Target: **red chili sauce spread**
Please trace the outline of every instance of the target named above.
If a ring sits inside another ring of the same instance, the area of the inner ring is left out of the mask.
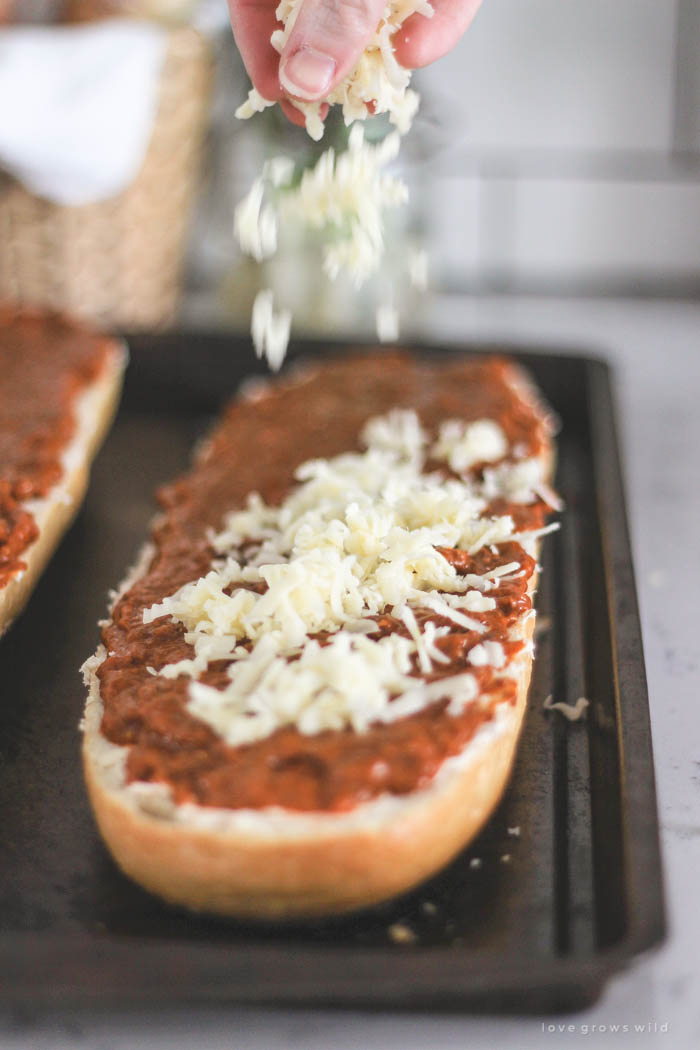
[[[73,436],[76,423],[74,412],[75,397],[99,374],[108,351],[109,340],[81,328],[58,315],[0,308],[0,588],[27,566],[21,557],[38,535],[38,527],[25,501],[45,497],[62,475],[61,456]]]
[[[333,456],[359,447],[358,436],[367,419],[396,407],[416,409],[424,428],[434,431],[447,418],[497,420],[523,457],[539,455],[549,437],[545,414],[511,387],[512,366],[500,359],[458,360],[429,365],[403,353],[372,354],[331,361],[302,381],[282,383],[258,399],[233,402],[190,473],[162,489],[158,499],[165,513],[154,530],[155,553],[147,571],[117,602],[102,638],[108,654],[98,669],[104,708],[102,731],[113,743],[128,746],[127,779],[169,783],[176,801],[231,808],[277,806],[304,811],[343,811],[386,792],[401,796],[429,782],[446,758],[460,751],[502,700],[515,702],[516,682],[490,667],[471,667],[466,655],[478,641],[500,640],[509,660],[523,645],[507,639],[510,626],[532,607],[527,585],[536,565],[516,542],[483,548],[471,558],[462,550],[440,549],[460,573],[480,573],[516,561],[522,572],[487,591],[497,601],[495,610],[470,615],[484,623],[485,632],[468,631],[428,610],[415,610],[420,625],[428,618],[451,631],[437,642],[451,660],[429,675],[413,672],[428,681],[467,670],[478,678],[481,697],[458,715],[448,714],[445,699],[395,723],[373,725],[365,734],[343,729],[304,735],[291,725],[277,730],[268,738],[233,748],[187,710],[189,678],[165,679],[147,671],[193,655],[182,625],[164,617],[144,626],[142,611],[208,571],[213,555],[206,538],[209,528],[220,529],[225,513],[242,505],[249,491],[259,491],[267,502],[281,501],[293,483],[294,468],[309,458]],[[540,500],[528,506],[517,505],[520,526],[533,529],[543,524],[549,507]],[[376,638],[407,629],[388,609],[377,620]],[[211,685],[225,686],[227,661],[217,661],[200,679]]]

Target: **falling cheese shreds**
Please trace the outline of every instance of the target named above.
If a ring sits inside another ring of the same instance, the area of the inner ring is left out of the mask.
[[[382,343],[390,343],[398,341],[399,335],[399,317],[397,309],[389,303],[379,305],[376,312],[376,330],[378,339]]]
[[[283,362],[288,345],[291,327],[291,314],[289,310],[274,311],[273,291],[266,289],[258,292],[252,309],[251,333],[257,358],[265,357],[272,371],[278,371]]]
[[[576,721],[582,719],[589,704],[589,700],[584,697],[579,697],[573,705],[563,702],[554,702],[551,694],[546,697],[543,706],[545,710],[555,710],[562,714],[568,721]]]
[[[415,668],[431,675],[450,662],[440,648],[440,639],[451,632],[450,621],[465,630],[483,631],[483,623],[475,616],[496,606],[487,592],[521,567],[516,560],[482,574],[460,574],[437,548],[475,549],[492,542],[495,524],[501,541],[514,534],[510,517],[482,518],[485,506],[477,480],[423,472],[427,462],[435,460],[435,448],[414,411],[396,410],[368,421],[360,435],[364,450],[302,463],[295,472],[296,484],[280,504],[270,505],[253,493],[244,507],[227,514],[220,531],[208,537],[216,558],[210,571],[143,612],[145,624],[167,615],[184,626],[184,639],[195,655],[161,668],[163,678],[189,677],[189,710],[234,746],[260,739],[291,723],[306,734],[347,727],[361,733],[374,723],[395,721],[444,698],[454,716],[479,697],[478,680],[469,672],[439,677],[429,683],[415,676]],[[503,645],[488,640],[470,649],[470,663],[501,668],[506,662]],[[198,680],[212,661],[227,660],[228,683],[220,690]],[[390,608],[406,630],[375,639],[376,619]],[[479,462],[485,459],[473,434],[472,448]],[[492,446],[487,431],[481,428],[486,454]],[[311,636],[326,633],[324,644]]]
[[[277,248],[278,219],[271,206],[263,203],[265,184],[263,178],[257,178],[246,196],[236,207],[234,214],[234,233],[243,252],[249,255],[259,262],[273,255]]]
[[[278,156],[267,161],[263,168],[263,173],[275,188],[280,188],[289,185],[293,178],[295,167],[294,161],[289,156]]]
[[[406,203],[408,191],[404,181],[383,171],[399,152],[400,141],[397,133],[392,133],[375,145],[365,141],[363,127],[358,123],[351,129],[347,150],[339,155],[331,148],[324,152],[313,167],[305,170],[298,185],[290,187],[291,172],[283,157],[268,161],[246,196],[237,205],[234,216],[234,232],[242,251],[260,261],[273,255],[277,249],[278,230],[281,224],[300,223],[309,230],[321,231],[323,243],[323,270],[333,280],[342,272],[347,272],[358,288],[378,268],[384,249],[384,210]]]
[[[234,232],[242,251],[260,263],[276,254],[280,227],[293,219],[312,230],[323,231],[323,271],[332,281],[342,272],[347,272],[358,287],[377,270],[384,251],[384,208],[406,203],[408,192],[404,182],[380,170],[399,153],[399,136],[408,132],[419,106],[419,96],[409,89],[411,71],[399,65],[394,55],[393,36],[408,18],[418,14],[430,19],[435,11],[428,0],[393,0],[385,6],[374,32],[354,67],[322,102],[294,102],[304,116],[307,133],[317,142],[324,136],[324,122],[321,116],[324,105],[341,105],[346,126],[352,126],[347,150],[337,157],[333,149],[327,150],[312,169],[304,170],[299,187],[289,190],[294,165],[288,157],[269,161],[235,211]],[[263,341],[272,348],[264,354],[280,368],[286,349],[283,333],[292,323],[285,315],[275,321],[268,310],[264,332],[253,323],[253,337],[258,355]],[[272,32],[271,45],[281,54],[292,31],[302,0],[281,0],[274,14],[281,27]],[[399,317],[395,306],[380,303],[376,313],[376,329],[380,342],[397,342],[399,335]],[[369,115],[387,113],[396,130],[375,147],[366,143],[361,122]],[[247,119],[275,104],[253,87],[244,103],[235,111],[238,118]],[[427,287],[427,257],[423,251],[414,251],[409,261],[410,280],[418,289]],[[268,188],[288,190],[270,201]]]
[[[392,42],[394,34],[408,18],[417,13],[429,19],[434,13],[428,0],[392,0],[384,9],[375,31],[353,69],[321,102],[303,102],[295,99],[294,104],[304,116],[308,135],[317,142],[323,137],[324,127],[321,112],[323,104],[341,105],[346,126],[371,114],[388,113],[390,120],[402,134],[408,132],[418,107],[418,95],[409,89],[411,71],[399,65],[395,57]],[[281,0],[276,10],[276,19],[282,26],[271,35],[271,44],[278,53],[282,53],[291,32],[300,8],[301,0]],[[247,119],[276,103],[265,98],[253,87],[245,101],[236,111],[236,118]]]
[[[411,284],[420,291],[426,290],[428,285],[428,257],[427,252],[423,249],[414,249],[409,256],[409,276]]]
[[[279,190],[289,186],[293,176],[295,166],[291,157],[279,156],[265,162],[261,175],[256,178],[246,196],[239,202],[234,211],[234,234],[242,251],[259,262],[274,255],[277,249],[278,239],[279,216],[274,204],[265,199],[270,189]]]

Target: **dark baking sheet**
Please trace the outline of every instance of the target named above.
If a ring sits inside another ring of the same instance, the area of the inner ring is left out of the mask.
[[[94,649],[109,590],[121,579],[143,541],[153,512],[153,488],[186,468],[193,442],[206,431],[216,410],[244,376],[263,371],[245,341],[222,335],[188,334],[131,338],[131,362],[119,417],[95,465],[87,501],[36,590],[28,609],[0,644],[0,987],[7,1002],[164,1002],[214,1000],[534,1011],[573,1009],[595,1000],[608,976],[663,938],[664,923],[658,831],[645,676],[608,369],[596,359],[497,347],[450,348],[452,352],[506,349],[520,357],[562,420],[557,484],[567,503],[561,531],[546,539],[538,607],[545,630],[540,634],[529,708],[513,778],[502,804],[478,840],[443,873],[406,898],[350,918],[290,926],[261,926],[193,917],[161,903],[129,882],[111,863],[93,826],[81,780],[77,726],[85,697],[77,668]],[[547,694],[571,702],[583,694],[591,700],[587,721],[572,724],[541,707]],[[415,943],[394,943],[390,929],[397,921],[413,931]],[[319,348],[307,343],[295,355],[317,353]]]

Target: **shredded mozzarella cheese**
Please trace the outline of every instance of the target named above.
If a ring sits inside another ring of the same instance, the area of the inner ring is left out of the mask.
[[[271,369],[277,372],[283,363],[288,345],[291,326],[291,312],[286,310],[275,312],[273,302],[273,292],[269,290],[261,290],[256,297],[252,310],[251,333],[257,358],[265,356]]]
[[[378,268],[384,249],[384,210],[406,202],[408,191],[403,181],[383,171],[399,151],[399,136],[394,132],[376,146],[365,142],[363,128],[358,123],[351,131],[347,151],[337,156],[332,148],[324,152],[314,167],[305,171],[296,187],[290,188],[294,165],[289,158],[278,157],[268,161],[248,193],[235,208],[234,233],[242,251],[259,262],[277,253],[279,227],[295,222],[310,230],[322,231],[323,239],[323,271],[333,280],[344,270],[358,287]],[[254,305],[251,329],[256,354],[265,356],[275,372],[281,366],[286,352],[291,324],[291,314],[286,310],[275,316],[272,307],[272,292],[259,292]],[[383,305],[377,310],[377,330],[381,341],[397,341],[399,332],[398,313],[392,305]]]
[[[304,227],[324,231],[323,270],[332,279],[345,270],[358,287],[376,270],[383,254],[383,210],[408,200],[405,183],[380,171],[399,151],[399,135],[408,132],[419,103],[418,95],[407,88],[412,74],[395,61],[392,37],[405,20],[417,12],[430,18],[434,11],[428,0],[393,0],[385,9],[374,33],[355,67],[322,103],[294,102],[304,115],[307,131],[317,141],[323,137],[322,104],[341,104],[346,125],[386,111],[397,130],[375,148],[365,142],[361,123],[352,128],[347,151],[337,157],[331,148],[323,154],[313,169],[305,171],[298,187],[272,201],[268,199],[270,186],[276,189],[289,186],[293,170],[291,159],[282,157],[269,162],[235,211],[234,232],[242,251],[260,262],[276,254],[280,224],[299,219]],[[264,353],[274,370],[280,367],[285,355],[291,318],[284,314],[275,319],[265,297],[253,321],[252,334],[258,356]],[[283,27],[272,34],[271,43],[281,54],[297,17],[300,0],[281,0],[275,15]],[[398,311],[389,304],[380,304],[375,318],[379,342],[395,342],[399,335]],[[244,120],[274,104],[253,88],[235,115]],[[427,259],[424,252],[414,252],[410,261],[410,277],[415,286],[425,288],[427,281]]]
[[[423,249],[418,249],[410,253],[409,260],[409,273],[411,284],[419,290],[423,291],[427,289],[428,283],[428,259],[427,252]]]
[[[319,230],[324,234],[323,269],[332,280],[342,271],[346,271],[358,287],[376,270],[383,252],[384,210],[407,202],[408,192],[405,183],[383,170],[398,155],[400,140],[395,132],[376,145],[365,142],[363,127],[358,123],[351,130],[347,151],[339,155],[331,148],[324,152],[313,167],[304,171],[298,186],[289,189],[291,171],[285,165],[287,158],[279,157],[269,161],[245,197],[235,208],[234,231],[242,251],[259,261],[274,254],[277,248],[277,234],[280,223],[299,222],[310,230]]]
[[[485,504],[474,481],[423,473],[425,463],[437,452],[413,411],[394,411],[366,423],[361,436],[366,450],[303,463],[296,471],[297,484],[279,505],[268,505],[255,493],[244,508],[228,514],[221,531],[209,537],[218,559],[203,578],[190,582],[143,613],[145,624],[167,614],[182,623],[195,656],[159,669],[162,677],[190,676],[190,710],[233,744],[250,742],[292,722],[307,734],[350,726],[360,733],[373,722],[392,721],[443,697],[454,714],[478,696],[474,676],[464,673],[428,683],[412,676],[413,664],[428,675],[449,661],[437,643],[454,628],[438,626],[427,617],[420,627],[415,610],[428,611],[467,630],[483,632],[483,623],[472,615],[495,608],[495,600],[484,593],[521,568],[516,561],[481,574],[459,574],[436,547],[476,550],[493,540],[495,526],[501,540],[514,535],[511,518],[481,518]],[[488,641],[472,647],[468,658],[473,665],[505,666],[504,646]],[[221,691],[196,680],[214,660],[229,660],[228,684]],[[404,625],[407,632],[373,639],[378,619],[388,608]],[[486,453],[492,445],[484,428],[470,439],[478,462],[486,458],[478,448],[478,434],[482,435]],[[327,632],[325,644],[312,636]]]
[[[394,306],[389,303],[379,305],[376,314],[376,326],[377,336],[380,342],[385,343],[397,342],[399,335],[399,321],[398,312]]]
[[[501,643],[492,641],[487,641],[478,644],[469,651],[468,658],[469,662],[474,666],[489,666],[497,668],[502,668],[506,662],[505,652]]]
[[[532,503],[535,497],[541,498],[553,509],[560,510],[562,506],[560,499],[545,481],[546,466],[541,458],[520,459],[518,463],[508,462],[493,468],[484,468],[482,494],[488,499],[501,495],[513,503]]]

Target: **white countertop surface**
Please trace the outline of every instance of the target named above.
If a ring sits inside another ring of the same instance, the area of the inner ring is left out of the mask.
[[[445,296],[433,301],[425,327],[432,340],[488,338],[540,343],[557,351],[563,344],[602,355],[615,367],[630,520],[645,641],[670,929],[666,944],[613,980],[594,1007],[576,1015],[520,1018],[221,1007],[182,1007],[160,1011],[87,1012],[76,1010],[0,1012],[0,1045],[5,1050],[266,1050],[462,1050],[486,1047],[499,1050],[578,1046],[645,1046],[683,1050],[700,1045],[700,911],[697,888],[700,877],[700,749],[700,644],[697,633],[700,580],[700,469],[700,303],[492,297],[471,299]]]

